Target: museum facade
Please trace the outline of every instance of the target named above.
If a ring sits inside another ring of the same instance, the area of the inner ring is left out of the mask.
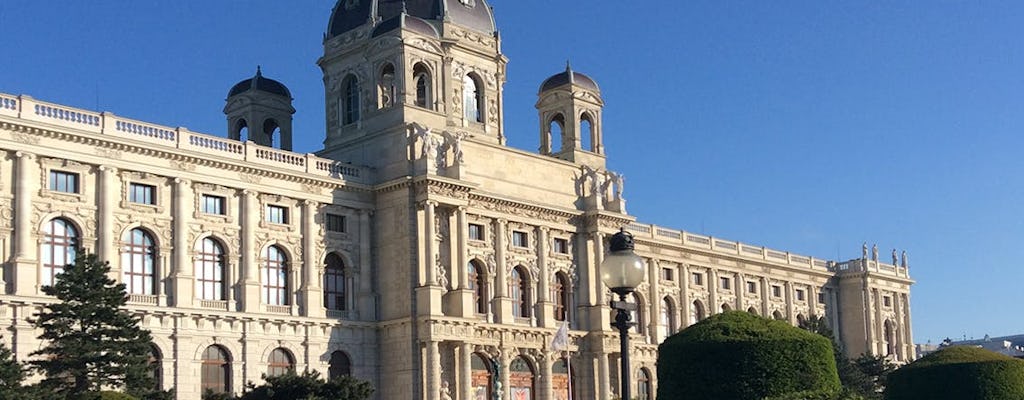
[[[155,372],[162,387],[175,389],[179,399],[197,399],[205,389],[237,393],[263,375],[310,369],[329,376],[350,375],[372,382],[376,399],[566,399],[570,383],[576,399],[613,399],[623,378],[642,399],[654,399],[657,345],[669,335],[715,313],[736,309],[791,322],[820,317],[832,328],[848,355],[881,354],[901,363],[914,357],[909,303],[910,279],[905,255],[883,261],[865,245],[860,258],[839,262],[639,222],[626,211],[623,176],[605,167],[602,91],[593,79],[568,67],[541,83],[537,103],[541,148],[536,153],[506,146],[501,97],[507,69],[491,9],[485,0],[339,0],[329,20],[320,66],[324,74],[326,121],[324,147],[315,154],[292,153],[292,98],[286,86],[258,73],[230,88],[225,107],[227,135],[209,135],[51,103],[23,95],[0,94],[0,259],[3,263],[0,321],[10,331],[3,336],[21,361],[42,345],[29,319],[53,299],[41,293],[78,251],[94,252],[112,264],[111,276],[127,285],[130,309],[154,335]],[[610,293],[597,273],[610,236],[622,228],[632,233],[649,272],[631,300],[638,305],[630,353],[632,371],[619,371],[619,334],[611,329]],[[551,340],[563,320],[570,326],[570,368],[563,352],[551,350]]]

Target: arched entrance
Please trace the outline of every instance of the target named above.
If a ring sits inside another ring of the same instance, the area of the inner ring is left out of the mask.
[[[569,366],[565,359],[558,359],[552,366],[552,391],[554,400],[568,400],[570,388],[572,392],[572,399],[579,399],[576,379],[574,371],[571,371]]]
[[[487,358],[475,353],[471,357],[471,377],[472,395],[471,400],[493,400],[493,378],[491,362]]]
[[[511,400],[534,400],[534,395],[535,391],[534,384],[534,371],[529,361],[521,356],[513,360],[509,368],[509,383],[511,396]]]

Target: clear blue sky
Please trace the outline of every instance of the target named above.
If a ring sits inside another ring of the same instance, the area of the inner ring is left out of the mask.
[[[894,247],[909,252],[913,279],[912,306],[915,341],[1024,333],[1018,309],[1024,301],[1024,270],[1019,256],[1024,248],[1024,166],[1019,155],[1024,146],[1024,2],[1010,1],[647,1],[492,0],[506,55],[511,59],[505,93],[505,125],[511,146],[536,151],[539,139],[534,101],[541,80],[563,69],[566,59],[599,82],[606,104],[604,123],[609,167],[625,174],[629,210],[642,221],[829,259],[859,257],[861,242],[877,243],[884,256]],[[322,80],[315,61],[322,52],[321,41],[334,0],[270,1],[86,1],[6,0],[0,3],[0,90],[222,136],[227,126],[222,111],[227,90],[262,64],[265,75],[285,83],[294,95],[296,150],[317,151],[324,137]]]

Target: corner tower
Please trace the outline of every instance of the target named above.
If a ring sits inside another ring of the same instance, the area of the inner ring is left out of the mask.
[[[452,127],[467,132],[476,140],[504,143],[501,121],[502,93],[507,59],[501,54],[500,43],[491,9],[485,0],[339,0],[335,6],[324,37],[324,56],[317,62],[322,70],[325,87],[326,135],[323,156],[387,170],[387,165],[406,161],[405,140],[412,122],[440,131]]]
[[[603,168],[605,164],[601,117],[604,104],[597,83],[587,75],[572,70],[571,66],[567,62],[566,70],[545,80],[540,87],[536,107],[539,113],[541,139],[539,153],[594,168]]]
[[[250,140],[260,145],[273,147],[273,134],[279,131],[280,149],[292,151],[292,116],[295,112],[289,89],[279,82],[262,76],[261,68],[257,67],[255,76],[240,82],[232,87],[228,94],[223,112],[227,115],[228,125],[228,139],[243,140],[242,136],[243,131],[247,131],[247,136],[244,140]]]

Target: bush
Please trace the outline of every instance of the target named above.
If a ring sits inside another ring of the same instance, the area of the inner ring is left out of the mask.
[[[831,344],[825,337],[791,326],[784,322],[771,320],[740,311],[734,311],[713,316],[670,337],[659,346],[658,367],[658,399],[716,400],[720,399],[757,400],[804,391],[839,392],[840,386]]]
[[[885,395],[886,400],[923,399],[941,400],[950,399],[970,399],[985,400],[1024,399],[1024,361],[979,348],[963,346],[953,346],[939,350],[891,373]]]

